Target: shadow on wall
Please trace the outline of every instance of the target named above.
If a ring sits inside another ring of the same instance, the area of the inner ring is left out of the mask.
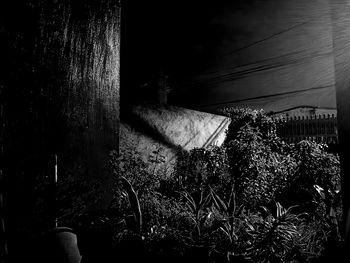
[[[138,114],[138,113],[134,111],[130,111],[124,115],[124,119],[122,121],[129,126],[133,128],[134,131],[144,135],[145,136],[155,141],[157,141],[161,144],[167,147],[172,149],[176,149],[177,147],[166,135],[161,133],[154,125],[146,120],[142,114]]]
[[[151,157],[152,153],[156,152],[165,157],[165,164],[171,168],[176,159],[176,154],[179,149],[188,150],[204,147],[206,148],[215,145],[222,145],[226,135],[225,131],[230,122],[229,118],[223,116],[166,105],[159,106],[153,105],[141,105],[131,107],[128,113],[123,115],[121,122],[120,133],[120,152],[133,151],[141,155],[146,162]]]

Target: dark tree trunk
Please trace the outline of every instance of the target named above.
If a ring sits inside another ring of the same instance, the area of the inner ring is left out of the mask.
[[[350,53],[350,13],[349,0],[330,0],[330,5],[332,18],[333,40],[334,65],[335,67],[335,82],[336,90],[338,125],[339,149],[341,164],[342,187],[343,197],[343,219],[344,217],[343,232],[346,237],[349,231],[350,223],[350,219],[349,215],[350,211],[350,160],[350,118]],[[346,246],[350,247],[349,239]]]
[[[52,204],[48,203],[37,189],[39,184],[46,180],[53,182],[54,174],[54,156],[58,155],[58,180],[77,180],[93,182],[100,181],[104,186],[104,195],[93,197],[102,200],[101,205],[109,200],[109,188],[111,177],[107,165],[109,151],[118,149],[119,109],[119,88],[120,4],[118,0],[91,1],[87,0],[30,0],[24,1],[16,0],[1,5],[1,49],[3,53],[3,76],[0,84],[1,102],[1,141],[2,157],[1,167],[6,187],[4,195],[9,254],[26,255],[16,249],[20,247],[29,247],[29,239],[34,234],[53,225],[52,216],[48,214]]]

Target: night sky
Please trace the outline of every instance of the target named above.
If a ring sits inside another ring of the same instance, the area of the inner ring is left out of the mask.
[[[169,96],[170,103],[196,109],[215,112],[219,107],[235,105],[259,107],[271,110],[278,111],[298,106],[314,106],[322,108],[335,108],[334,75],[332,44],[332,33],[328,0],[311,0],[217,1],[209,3],[194,1],[171,1],[130,1],[123,6],[122,15],[121,84],[121,100],[126,99],[133,101],[142,100],[151,95],[161,68],[169,77],[169,85],[172,90]]]

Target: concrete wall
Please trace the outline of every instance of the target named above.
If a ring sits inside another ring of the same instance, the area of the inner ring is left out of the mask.
[[[191,110],[184,108],[172,106],[163,106],[146,105],[142,106],[136,106],[132,108],[132,112],[127,119],[122,121],[120,129],[120,151],[122,152],[130,150],[138,152],[146,162],[152,156],[153,152],[159,150],[160,155],[164,155],[166,162],[170,170],[176,159],[176,153],[178,149],[189,150],[202,147],[206,148],[215,145],[220,146],[223,142],[226,136],[225,132],[230,122],[229,118],[223,116],[202,112]]]

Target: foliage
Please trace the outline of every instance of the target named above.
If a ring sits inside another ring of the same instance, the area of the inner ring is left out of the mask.
[[[300,237],[299,229],[303,225],[303,221],[301,218],[301,214],[298,215],[291,212],[293,207],[289,207],[288,209],[284,209],[278,201],[276,204],[276,213],[272,213],[268,209],[264,208],[268,215],[264,217],[258,216],[253,216],[254,221],[250,219],[250,229],[249,233],[252,237],[252,246],[247,250],[248,257],[252,259],[255,262],[287,262],[293,259],[295,251],[295,244],[294,243],[295,239]]]
[[[215,191],[211,190],[211,194],[213,199],[214,206],[213,207],[216,216],[216,220],[215,224],[225,237],[226,243],[221,243],[221,247],[224,247],[224,252],[220,252],[226,254],[228,261],[231,255],[243,253],[246,242],[249,242],[246,237],[246,233],[244,230],[246,226],[243,216],[243,205],[237,208],[237,204],[235,198],[234,188],[232,187],[231,195],[226,203],[220,196],[215,193]]]
[[[37,199],[34,213],[35,211],[44,221],[42,231],[55,226],[55,220],[58,226],[73,226],[78,218],[87,212],[88,208],[95,207],[101,200],[102,186],[102,182],[98,180],[86,180],[85,175],[81,166],[78,167],[66,174],[60,174],[56,183],[54,181],[54,174],[39,174],[36,178],[36,188],[35,188]]]
[[[211,201],[211,197],[209,194],[205,196],[203,191],[200,192],[200,194],[199,198],[194,197],[190,194],[185,191],[181,193],[183,197],[185,200],[185,204],[188,209],[190,212],[190,218],[194,226],[194,240],[198,242],[202,240],[204,235],[203,231],[202,231],[206,223],[206,222],[210,217],[210,212],[209,205]]]
[[[340,191],[340,165],[338,156],[326,152],[326,145],[318,144],[314,142],[306,141],[301,141],[300,143],[296,144],[293,153],[295,159],[298,164],[297,170],[294,176],[294,183],[303,188],[311,188],[317,185],[324,189],[324,198],[327,198],[329,202],[334,201],[336,193]]]
[[[120,154],[112,153],[110,163],[115,175],[115,198],[110,210],[114,212],[108,216],[108,223],[113,226],[115,240],[120,243],[128,236],[137,235],[145,247],[146,254],[154,261],[194,259],[216,262],[288,262],[295,260],[306,262],[323,255],[329,242],[340,241],[338,222],[341,215],[339,164],[338,156],[327,152],[325,146],[313,142],[303,141],[297,144],[287,144],[277,137],[273,121],[261,111],[250,111],[247,109],[238,111],[228,111],[233,119],[233,123],[228,132],[228,137],[223,146],[206,149],[194,149],[190,151],[179,151],[176,165],[171,177],[154,166],[165,161],[159,151],[155,151],[149,160],[143,160],[134,150]],[[120,181],[124,177],[133,189],[139,201],[138,211],[142,214],[142,227],[139,232],[132,227],[135,220],[135,211]]]
[[[257,118],[253,116],[252,120],[246,123],[235,132],[235,138],[229,128],[228,135],[234,139],[225,142],[226,151],[229,157],[229,163],[231,175],[234,181],[236,192],[240,202],[254,206],[273,202],[275,198],[283,189],[287,187],[289,183],[297,164],[294,159],[289,153],[289,146],[278,138],[274,129],[267,129],[268,123],[272,120],[263,118],[260,111]],[[263,123],[261,128],[258,124],[259,121]]]
[[[209,149],[196,148],[188,152],[184,151],[179,152],[174,174],[173,177],[178,190],[183,189],[192,194],[195,193],[200,194],[202,188],[207,194],[209,191],[209,186],[222,194],[227,196],[230,192],[231,178],[229,172],[229,167],[228,158],[225,148],[215,146]],[[225,185],[221,182],[227,183]]]
[[[302,141],[296,144],[287,144],[277,137],[275,124],[271,124],[272,120],[261,111],[254,111],[247,109],[228,109],[228,115],[232,117],[232,122],[227,133],[228,137],[225,144],[229,158],[229,163],[231,175],[234,179],[235,189],[239,202],[247,205],[256,212],[259,205],[266,205],[270,207],[272,202],[278,201],[287,206],[299,205],[293,210],[308,213],[306,226],[310,227],[307,231],[305,226],[300,227],[300,233],[304,234],[299,240],[303,240],[304,244],[295,244],[295,247],[299,247],[301,253],[317,256],[321,255],[324,247],[325,241],[330,242],[330,240],[337,242],[341,240],[338,223],[341,217],[339,157],[327,151],[327,146],[310,141]]]
[[[149,166],[146,161],[142,159],[142,158],[137,152],[133,151],[128,151],[121,154],[117,154],[116,152],[112,151],[110,154],[110,166],[112,169],[116,178],[120,178],[122,176],[129,180],[131,184],[135,189],[137,193],[141,196],[147,192],[153,191],[159,187],[161,176],[157,173],[149,171]]]
[[[253,128],[258,128],[264,138],[267,137],[272,136],[276,138],[275,134],[277,125],[271,117],[267,116],[263,110],[254,110],[247,108],[224,108],[222,111],[223,114],[230,117],[231,121],[228,128],[225,141],[228,142],[234,140],[237,136],[241,128],[247,125],[251,126]]]

